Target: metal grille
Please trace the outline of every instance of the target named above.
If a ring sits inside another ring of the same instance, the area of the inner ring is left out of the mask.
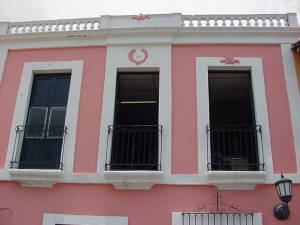
[[[105,169],[108,170],[161,170],[161,159],[162,137],[162,125],[109,125],[108,128],[107,151]],[[111,142],[111,148],[109,147]]]
[[[207,125],[207,142],[208,170],[223,170],[246,171],[251,171],[264,170],[263,148],[262,141],[262,129],[260,125]],[[258,145],[259,141],[261,144],[262,159],[259,159],[258,152]]]
[[[54,169],[62,169],[63,165],[64,147],[65,137],[67,133],[67,126],[50,126],[46,128],[42,126],[31,126],[17,125],[16,128],[16,136],[14,145],[14,149],[12,159],[10,163],[10,168],[31,168]],[[22,149],[22,145],[24,144],[25,139],[35,143],[40,143],[39,148],[41,148],[36,150],[45,153],[42,153],[46,156],[42,159],[38,159],[33,156],[31,161],[22,161],[20,157]],[[56,155],[57,159],[53,159],[47,160],[47,152],[44,152],[45,148],[50,147],[49,152],[54,151],[55,150],[50,148],[55,146],[53,145],[57,145],[54,147],[60,148],[56,151],[60,154]]]
[[[252,213],[183,213],[183,225],[254,225],[254,217],[253,219],[254,214]]]

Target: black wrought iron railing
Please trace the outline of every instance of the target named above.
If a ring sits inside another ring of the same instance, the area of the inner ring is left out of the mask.
[[[255,224],[254,215],[253,213],[202,213],[199,212],[195,213],[183,213],[183,225],[253,225]]]
[[[10,163],[10,168],[29,169],[62,169],[63,165],[64,147],[65,137],[67,133],[67,126],[51,126],[47,128],[40,126],[32,126],[18,125],[16,128],[16,135],[12,159]]]
[[[108,170],[161,170],[161,162],[162,140],[162,125],[109,125],[108,128],[108,136],[107,143],[106,158],[105,169]]]
[[[208,170],[243,171],[253,171],[264,170],[263,147],[262,142],[262,127],[259,125],[219,125],[216,124],[212,125],[207,125],[206,129],[207,133],[207,154]],[[261,153],[259,156],[259,150]]]

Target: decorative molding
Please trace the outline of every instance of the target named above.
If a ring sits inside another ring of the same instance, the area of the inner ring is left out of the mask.
[[[84,224],[95,225],[128,225],[128,217],[120,216],[100,216],[80,215],[60,214],[44,213],[43,216],[43,225],[47,225],[68,224],[76,224],[80,225]]]
[[[234,58],[230,56],[226,56],[223,60],[220,61],[221,63],[230,64],[240,63],[240,61],[236,59],[234,59]]]
[[[136,190],[150,190],[154,184],[161,183],[163,177],[163,173],[160,171],[105,171],[104,174],[108,181],[108,182],[113,184],[115,188],[115,189]]]
[[[256,186],[257,184],[261,184],[265,183],[265,179],[266,173],[263,171],[207,171],[206,174],[209,183],[215,186],[220,190],[253,190]]]
[[[30,169],[9,169],[9,173],[11,177],[11,179],[18,182],[24,187],[47,187],[51,188],[55,183],[60,182],[62,181],[63,175],[63,171],[59,170],[50,170]]]
[[[135,20],[139,21],[140,20],[150,19],[150,17],[146,15],[142,14],[138,14],[140,15],[133,16],[132,19]]]
[[[135,49],[131,49],[128,54],[128,58],[129,60],[137,65],[139,65],[145,62],[148,58],[148,51],[145,49],[141,49],[139,52]],[[140,54],[141,53],[143,54]]]

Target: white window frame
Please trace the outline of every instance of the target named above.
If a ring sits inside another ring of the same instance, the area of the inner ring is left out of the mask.
[[[58,224],[75,225],[128,225],[128,217],[114,216],[98,216],[80,215],[60,214],[58,214],[44,213],[43,218],[43,225],[54,225]]]
[[[102,111],[100,132],[98,165],[97,172],[102,175],[118,189],[150,189],[153,184],[161,182],[163,175],[170,175],[171,171],[171,136],[172,106],[171,69],[171,44],[151,45],[142,45],[108,46],[107,51],[105,78],[103,97]],[[104,171],[105,167],[105,156],[109,157],[110,152],[106,152],[107,147],[108,125],[113,125],[115,101],[116,78],[119,71],[133,71],[137,72],[146,71],[159,71],[159,113],[158,124],[162,126],[162,139],[161,164],[161,171]],[[137,65],[128,59],[128,54],[131,49],[140,49],[143,48],[147,50],[149,56],[143,64]]]
[[[198,136],[198,165],[199,173],[202,173],[207,170],[208,157],[210,161],[210,154],[207,158],[207,138],[206,127],[209,123],[209,100],[208,77],[208,72],[211,70],[217,70],[224,71],[228,70],[249,71],[251,72],[251,77],[253,93],[253,98],[255,113],[256,124],[261,125],[262,127],[262,135],[263,153],[260,140],[258,140],[258,149],[259,161],[262,162],[262,158],[264,158],[265,167],[265,171],[239,171],[241,172],[233,171],[208,171],[207,174],[210,183],[215,184],[215,180],[219,183],[230,183],[228,187],[222,185],[222,189],[230,189],[234,186],[237,188],[236,184],[245,178],[245,182],[250,183],[261,183],[264,181],[265,173],[269,174],[273,172],[273,166],[269,125],[268,112],[263,69],[262,58],[245,58],[243,57],[235,58],[240,63],[230,64],[221,63],[224,58],[218,57],[196,57],[196,73],[197,95],[197,114]],[[247,189],[247,187],[243,185],[242,189]],[[225,180],[221,180],[223,176]]]
[[[15,127],[19,125],[25,125],[29,106],[31,91],[34,75],[38,74],[39,75],[53,73],[53,74],[66,73],[70,73],[71,78],[70,85],[67,107],[65,122],[65,125],[68,129],[64,145],[63,168],[63,172],[68,174],[72,173],[75,148],[78,116],[80,95],[84,61],[79,60],[77,61],[57,61],[35,62],[25,62],[23,68],[22,74],[19,86],[13,119],[10,134],[8,149],[8,155],[7,153],[5,168],[9,171],[12,178],[21,182],[24,181],[24,185],[35,186],[35,179],[31,177],[36,177],[39,182],[36,186],[41,186],[41,181],[40,177],[47,177],[44,182],[48,182],[50,186],[54,184],[50,183],[51,177],[55,179],[61,175],[62,171],[53,170],[31,169],[9,169],[9,164],[12,159],[16,134]],[[20,149],[18,149],[17,154],[20,155]]]

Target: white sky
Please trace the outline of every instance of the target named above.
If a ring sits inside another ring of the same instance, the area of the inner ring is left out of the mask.
[[[149,1],[141,0],[0,0],[0,21],[17,21],[40,20],[55,19],[72,18],[95,17],[102,15],[113,15],[140,14],[138,13],[148,14],[165,13],[180,12],[184,14],[242,14],[255,13],[262,14],[296,12],[298,15],[298,20],[300,20],[300,0],[147,0]]]

